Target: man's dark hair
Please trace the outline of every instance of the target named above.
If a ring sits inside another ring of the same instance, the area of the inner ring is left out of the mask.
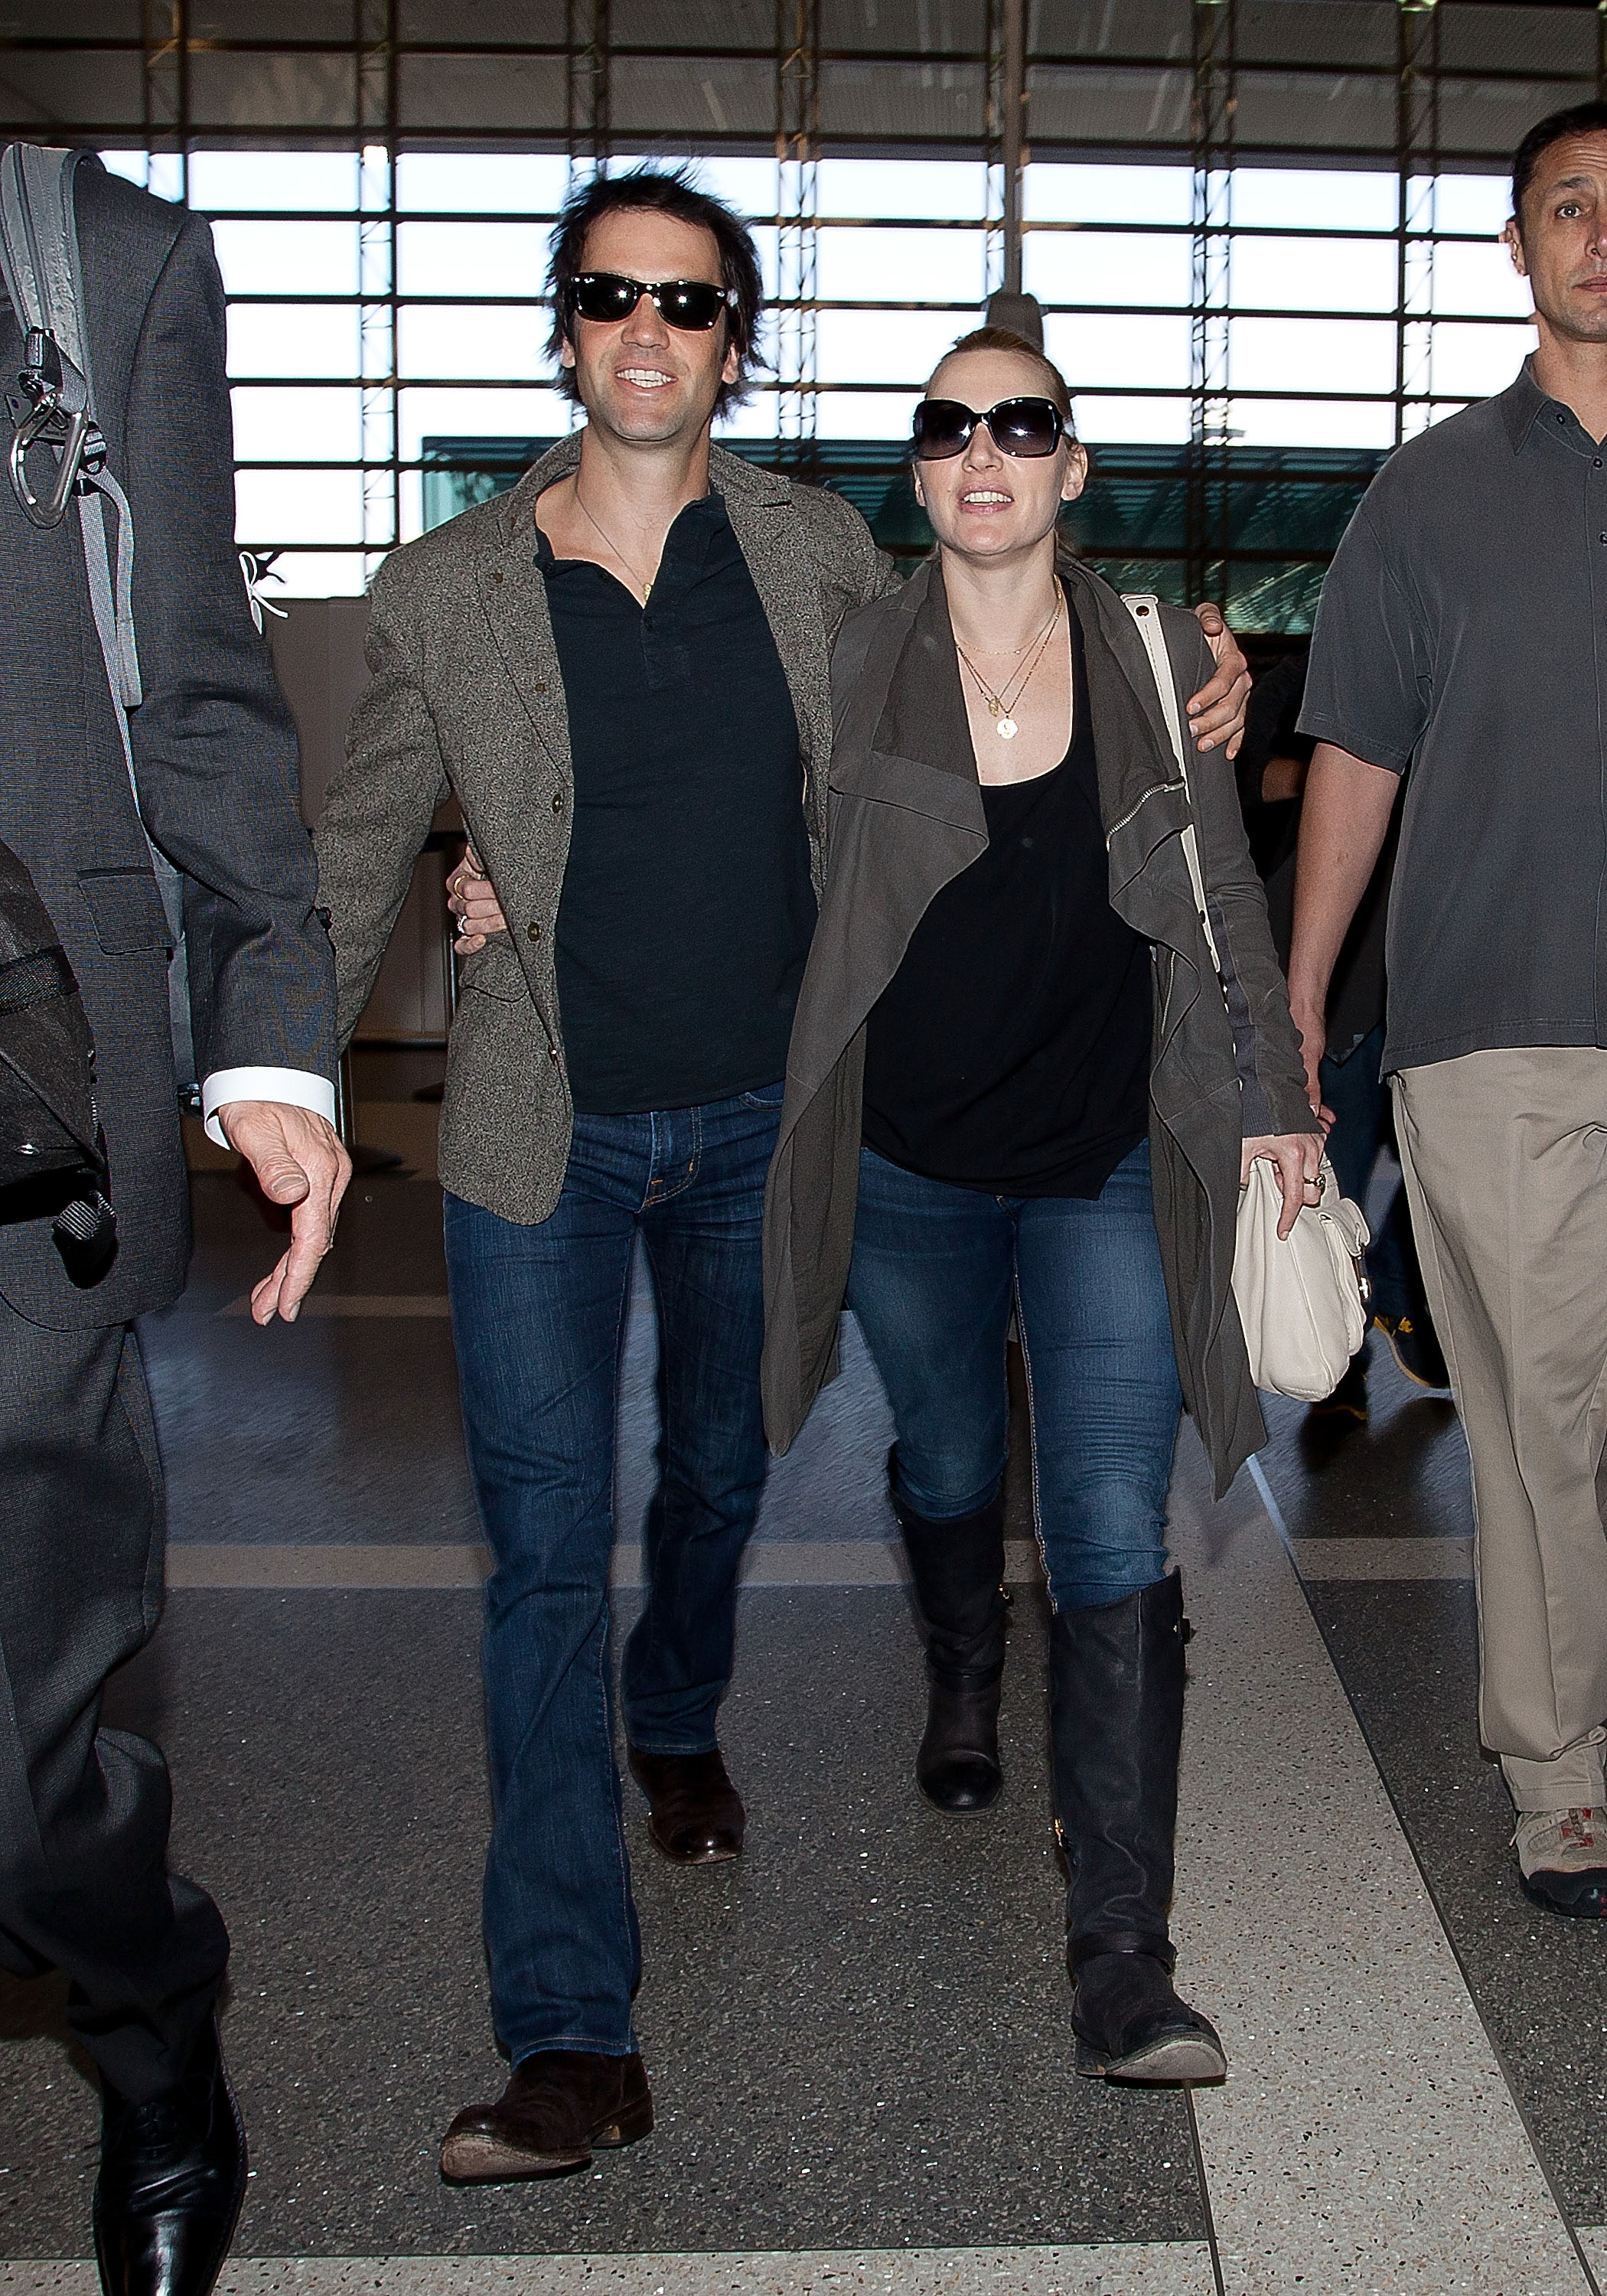
[[[1546,152],[1559,142],[1575,136],[1592,134],[1607,134],[1607,102],[1594,100],[1551,114],[1532,127],[1522,139],[1514,156],[1512,182],[1512,212],[1522,232],[1522,201]]]
[[[753,368],[759,363],[755,347],[763,299],[762,274],[754,242],[741,218],[726,203],[698,188],[686,168],[660,169],[644,166],[620,176],[596,176],[572,193],[561,211],[551,249],[547,282],[553,311],[548,348],[556,361],[570,331],[568,290],[585,266],[585,247],[592,228],[604,216],[622,210],[662,214],[711,233],[717,246],[722,283],[737,299],[726,313],[726,344],[738,353],[739,373],[735,383],[722,384],[713,410],[717,417],[744,396]],[[572,401],[579,398],[573,370],[561,367],[557,388]]]

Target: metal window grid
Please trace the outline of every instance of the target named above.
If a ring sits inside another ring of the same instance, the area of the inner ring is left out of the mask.
[[[127,28],[117,36],[67,31],[68,8],[45,30],[0,37],[14,62],[49,65],[116,59],[138,68],[138,116],[97,117],[87,105],[47,132],[81,143],[144,150],[153,190],[189,201],[192,154],[200,148],[353,151],[357,181],[352,209],[215,209],[218,220],[313,221],[348,212],[359,235],[355,294],[236,293],[238,306],[333,304],[357,311],[357,373],[236,378],[273,390],[352,388],[361,394],[361,457],[242,460],[242,470],[361,472],[361,536],[320,544],[266,534],[244,537],[254,548],[360,556],[368,573],[401,535],[400,481],[426,460],[400,454],[402,390],[520,390],[545,379],[398,373],[398,317],[403,307],[536,308],[538,295],[399,294],[398,230],[408,222],[550,224],[550,209],[405,208],[398,199],[398,159],[414,149],[567,151],[571,178],[644,143],[619,127],[614,86],[620,68],[676,70],[766,62],[774,75],[775,211],[751,219],[777,234],[776,370],[758,384],[775,402],[775,460],[818,471],[817,408],[826,394],[908,395],[919,377],[892,382],[821,373],[816,326],[822,312],[952,313],[959,330],[978,305],[896,296],[823,299],[816,268],[820,229],[982,233],[989,285],[1003,275],[1002,220],[1020,207],[1021,184],[1004,184],[999,119],[1002,0],[951,0],[931,12],[942,38],[904,48],[838,39],[847,0],[737,0],[719,12],[722,39],[642,38],[643,0],[513,0],[499,14],[529,19],[540,37],[478,40],[456,36],[420,37],[418,0],[331,0],[329,37],[223,37],[195,0],[127,0]],[[1438,229],[1434,187],[1443,174],[1495,171],[1500,152],[1446,140],[1448,110],[1465,123],[1468,94],[1527,91],[1537,113],[1607,88],[1607,0],[1533,13],[1595,20],[1570,62],[1467,61],[1469,40],[1502,12],[1476,0],[1394,0],[1395,53],[1326,57],[1246,51],[1238,0],[1165,0],[1187,37],[1109,51],[1070,37],[1068,0],[1037,0],[1026,33],[1028,94],[1055,73],[1145,74],[1173,91],[1175,123],[1127,141],[1064,135],[1033,146],[1034,159],[1165,162],[1193,171],[1189,223],[1024,221],[1022,233],[1187,238],[1193,266],[1188,304],[1045,300],[1047,315],[1187,317],[1192,342],[1188,385],[1074,382],[1079,397],[1187,402],[1184,533],[1159,554],[1192,597],[1231,587],[1236,568],[1322,561],[1322,549],[1251,545],[1238,530],[1231,496],[1255,457],[1233,446],[1233,408],[1267,399],[1388,408],[1397,441],[1465,398],[1434,387],[1434,334],[1447,323],[1524,324],[1433,308],[1436,250],[1480,237]],[[1398,189],[1394,229],[1238,224],[1231,207],[1237,168],[1301,160],[1298,149],[1243,133],[1245,97],[1279,83],[1317,86],[1340,75],[1394,101],[1394,150],[1360,141],[1327,143],[1323,162],[1392,170]],[[1363,318],[1393,325],[1396,353],[1390,389],[1231,388],[1227,348],[1238,320]],[[1397,292],[1392,311],[1272,307],[1233,299],[1234,248],[1254,240],[1394,242]],[[562,132],[545,137],[485,127],[446,141],[413,132],[403,117],[402,74],[469,63],[561,69],[564,91]],[[967,159],[987,168],[987,193],[974,216],[820,215],[819,161],[855,156]],[[823,89],[832,69],[905,66],[976,82],[976,119],[955,133],[823,125]],[[266,117],[224,132],[197,99],[197,75],[273,60],[284,70],[340,69],[352,92],[345,126]],[[753,127],[715,122],[676,148],[701,157],[764,152]],[[1365,0],[1331,0],[1303,17],[1377,20]],[[40,135],[37,116],[0,122],[0,135]],[[1118,15],[1118,26],[1159,24],[1154,5]],[[717,12],[662,8],[664,27]],[[1114,467],[1144,451],[1101,449]],[[1341,483],[1312,465],[1310,485]]]

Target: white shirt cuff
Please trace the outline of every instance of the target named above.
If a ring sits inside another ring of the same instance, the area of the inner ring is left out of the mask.
[[[332,1083],[312,1072],[274,1067],[244,1067],[213,1072],[202,1084],[202,1111],[206,1133],[217,1145],[227,1148],[230,1144],[218,1121],[217,1111],[224,1105],[244,1100],[260,1100],[299,1107],[324,1117],[332,1126],[335,1122],[335,1096]]]

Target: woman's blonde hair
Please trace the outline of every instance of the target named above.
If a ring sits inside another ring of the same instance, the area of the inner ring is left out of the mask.
[[[1038,367],[1045,387],[1044,395],[1051,399],[1062,417],[1067,439],[1075,440],[1071,396],[1063,374],[1045,352],[1021,336],[1001,327],[985,325],[969,332],[955,341],[939,362],[926,387],[929,392],[938,372],[951,357],[970,352],[996,351],[1022,355]]]

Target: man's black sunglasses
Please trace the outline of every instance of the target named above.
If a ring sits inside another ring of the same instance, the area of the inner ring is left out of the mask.
[[[570,311],[596,323],[619,322],[632,315],[642,297],[649,297],[662,321],[680,331],[706,331],[713,327],[722,312],[736,308],[737,291],[697,280],[676,280],[649,283],[604,271],[578,275],[569,284],[565,295]]]
[[[999,451],[1013,458],[1043,458],[1054,454],[1065,432],[1065,420],[1051,400],[1039,397],[1020,397],[1001,401],[984,413],[948,398],[927,398],[915,406],[913,422],[913,448],[917,459],[948,459],[962,454],[969,445],[979,424],[985,424]]]

